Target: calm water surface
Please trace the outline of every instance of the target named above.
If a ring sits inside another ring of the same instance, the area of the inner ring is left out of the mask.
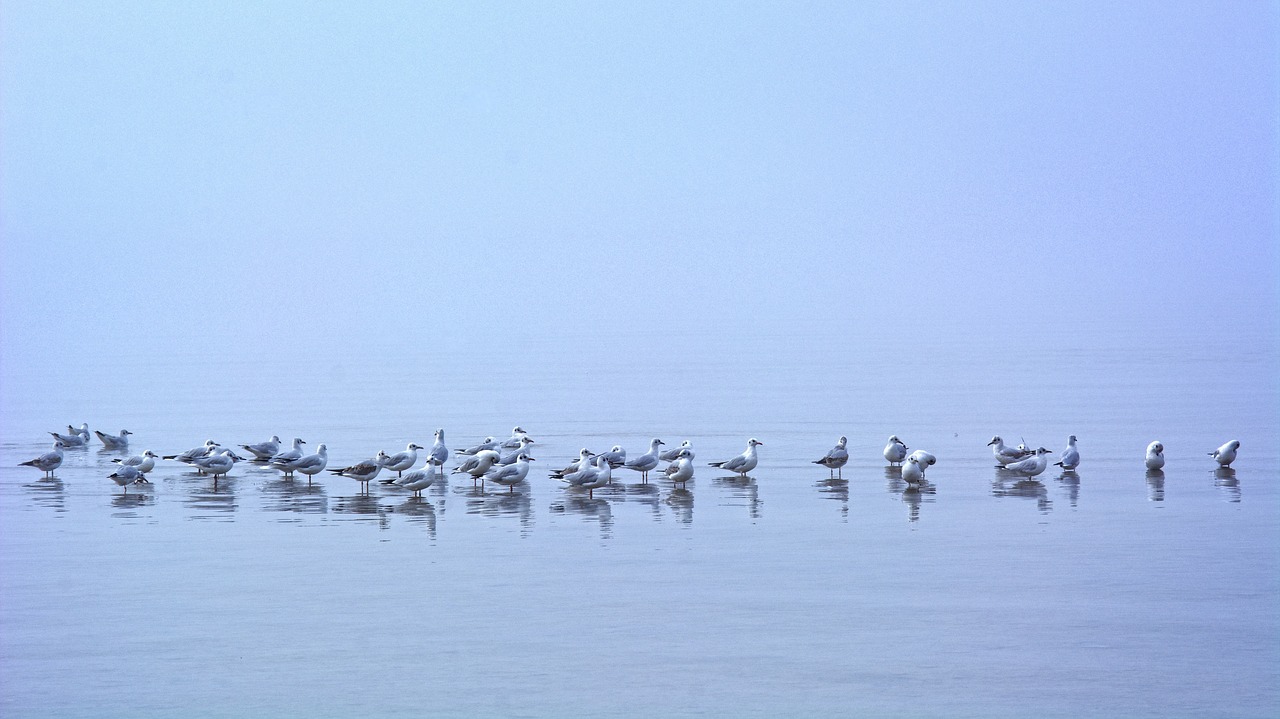
[[[568,351],[563,342],[529,342],[520,353],[446,350],[358,358],[331,351],[310,356],[107,355],[73,372],[6,367],[0,469],[0,679],[3,716],[609,716],[666,715],[767,716],[1275,716],[1280,709],[1280,529],[1275,348],[1266,338],[1228,344],[1190,339],[1149,347],[1113,335],[1070,346],[942,342],[905,354],[896,343],[837,354],[814,342],[765,337],[760,352],[686,339],[687,351],[594,349]],[[146,487],[124,493],[107,479],[115,452],[72,450],[54,480],[17,464],[46,450],[45,431],[84,421],[98,429],[135,431],[132,449],[174,453],[212,438],[229,445],[295,435],[330,445],[332,467],[429,439],[440,426],[456,448],[521,424],[536,440],[536,470],[513,494],[455,478],[420,499],[381,486],[361,497],[353,480],[326,475],[310,486],[243,464],[219,484],[163,461]],[[622,471],[591,500],[545,476],[585,447],[641,452],[652,437],[693,441],[699,466],[687,492]],[[1058,451],[1076,433],[1084,459],[1078,472],[1016,482],[995,470],[985,443],[996,434]],[[940,456],[923,489],[909,489],[879,455],[889,433]],[[744,481],[704,465],[741,452],[748,436],[763,440],[761,465]],[[839,480],[813,464],[844,433],[852,458]],[[1205,452],[1234,437],[1244,444],[1234,468],[1217,472]],[[1165,472],[1147,473],[1142,452],[1156,438],[1168,447]]]

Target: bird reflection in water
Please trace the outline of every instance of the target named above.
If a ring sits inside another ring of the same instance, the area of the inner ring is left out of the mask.
[[[753,477],[747,476],[723,476],[714,478],[712,482],[714,486],[730,490],[730,497],[734,499],[743,500],[748,509],[749,516],[753,519],[759,519],[761,515],[761,504],[758,494],[758,485]]]
[[[1149,491],[1149,501],[1154,502],[1163,502],[1165,497],[1165,476],[1163,471],[1159,469],[1155,469],[1146,471],[1146,480]]]
[[[992,484],[992,496],[999,497],[1018,497],[1036,500],[1038,512],[1046,514],[1052,509],[1052,502],[1049,497],[1047,487],[1038,480],[1011,475],[1007,472],[997,469],[997,477]]]
[[[1214,482],[1215,486],[1223,490],[1228,502],[1237,503],[1241,502],[1241,488],[1237,478],[1235,469],[1228,467],[1220,467],[1214,471]]]
[[[328,499],[324,486],[316,484],[305,484],[292,480],[275,479],[264,484],[262,490],[264,497],[264,511],[287,514],[323,514],[329,512]],[[301,521],[301,517],[285,517],[277,521]]]
[[[886,467],[885,474],[887,481],[887,492],[898,495],[908,506],[908,516],[909,522],[919,522],[921,505],[926,502],[933,503],[936,498],[936,486],[923,479],[918,483],[909,483],[901,478],[900,468],[894,467]]]
[[[665,501],[668,507],[670,507],[677,520],[681,523],[687,525],[691,525],[693,520],[694,496],[690,490],[683,488],[679,488],[673,490],[667,497]]]
[[[1059,484],[1066,490],[1070,507],[1077,508],[1080,485],[1080,478],[1075,470],[1064,470],[1059,477],[1056,478]]]
[[[331,512],[340,515],[349,515],[351,519],[363,521],[375,521],[379,524],[379,528],[384,530],[389,527],[389,521],[386,510],[379,503],[377,495],[360,493],[362,494],[339,497],[335,498],[331,505]]]
[[[646,482],[639,482],[632,484],[624,484],[619,481],[615,481],[615,486],[621,491],[616,495],[621,501],[638,504],[647,508],[655,522],[661,522],[664,516],[661,501],[661,495],[660,488],[655,484],[650,484]]]
[[[151,492],[135,491],[135,493],[112,495],[111,506],[115,510],[111,515],[116,518],[133,519],[141,518],[137,510],[144,507],[154,506],[155,498]]]
[[[410,496],[399,504],[390,507],[390,513],[405,517],[407,521],[424,526],[431,539],[435,540],[437,531],[437,515],[435,506],[429,501],[423,497]]]
[[[497,491],[490,491],[476,487],[460,487],[459,490],[465,498],[465,510],[467,514],[489,517],[513,517],[518,518],[524,535],[534,526],[534,521],[530,489],[527,480],[508,488],[504,488],[499,485]]]
[[[819,480],[815,485],[823,496],[830,500],[838,501],[841,505],[840,512],[843,521],[847,522],[849,510],[849,484],[847,480],[835,478]]]
[[[40,479],[28,484],[23,485],[24,490],[30,493],[34,502],[39,506],[51,509],[58,513],[66,512],[65,499],[65,488],[62,480],[55,476]]]
[[[571,488],[565,491],[563,499],[551,505],[550,510],[553,514],[561,513],[578,515],[585,521],[595,521],[600,525],[601,539],[611,539],[614,520],[609,500],[602,498],[592,498],[576,488]]]
[[[235,492],[236,483],[234,479],[225,477],[219,481],[203,476],[192,475],[189,477],[192,488],[184,504],[192,511],[190,519],[209,519],[223,521],[234,521],[233,515],[238,508],[237,498]]]

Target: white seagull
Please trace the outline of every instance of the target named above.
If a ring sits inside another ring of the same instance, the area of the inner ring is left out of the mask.
[[[902,465],[901,475],[902,479],[911,484],[918,484],[924,479],[924,472],[919,461],[916,456],[912,455],[907,457],[905,461]]]
[[[444,431],[442,427],[435,431],[434,438],[434,442],[430,450],[429,455],[441,464],[447,461],[450,453],[445,442]]]
[[[442,464],[435,457],[428,457],[426,463],[422,469],[412,471],[393,481],[397,485],[413,491],[414,496],[421,496],[421,492],[443,478]]]
[[[916,450],[909,455],[908,459],[915,458],[919,466],[920,471],[922,474],[926,471],[928,467],[936,463],[937,459],[934,455],[924,450]]]
[[[892,464],[900,464],[906,459],[908,447],[895,435],[889,437],[883,452],[885,459]]]
[[[245,450],[254,456],[256,461],[265,461],[269,460],[279,452],[281,440],[278,436],[274,435],[267,441],[249,445],[239,445]]]
[[[289,466],[293,461],[301,458],[303,454],[301,447],[306,441],[295,437],[292,444],[292,448],[278,453],[273,456],[267,461],[273,468],[284,473],[285,476],[291,476],[293,473]]]
[[[496,465],[503,466],[508,466],[516,463],[521,455],[526,454],[528,446],[535,443],[531,438],[525,436],[520,439],[520,444],[517,448],[505,453],[500,453],[500,458]]]
[[[1000,466],[1005,466],[1013,462],[1016,462],[1027,457],[1030,452],[1020,449],[1010,448],[1005,445],[1001,437],[996,434],[988,444],[988,446],[992,446],[992,451],[995,458]]]
[[[1053,464],[1060,466],[1065,470],[1074,470],[1080,464],[1080,455],[1076,445],[1077,439],[1075,435],[1070,435],[1067,446],[1060,455],[1061,460]]]
[[[241,458],[233,453],[231,449],[223,449],[204,457],[194,459],[192,463],[207,473],[213,475],[216,484],[217,477],[226,475]]]
[[[384,451],[379,451],[378,455],[371,459],[346,467],[328,470],[338,476],[347,476],[361,483],[363,492],[367,494],[368,490],[368,483],[380,473],[388,457]]]
[[[453,470],[453,473],[463,473],[470,474],[473,478],[473,485],[478,481],[482,481],[484,475],[500,458],[499,453],[491,449],[478,451]]]
[[[1022,460],[1014,462],[1004,465],[1004,469],[1027,477],[1034,477],[1042,473],[1046,468],[1048,464],[1046,456],[1052,452],[1044,447],[1040,447],[1030,456]]]
[[[500,443],[491,436],[489,436],[482,442],[469,448],[454,450],[457,455],[474,455],[482,451],[496,449]]]
[[[54,439],[65,448],[81,447],[85,447],[88,440],[69,424],[67,428],[70,433],[66,435],[54,432],[50,432]]]
[[[485,480],[496,482],[509,487],[509,492],[514,492],[514,486],[525,480],[529,470],[529,463],[535,459],[522,452],[514,464],[494,468],[484,475]]]
[[[46,473],[47,476],[52,476],[54,470],[60,467],[64,459],[64,455],[60,443],[54,442],[52,451],[45,453],[34,459],[20,464],[20,466],[32,466]]]
[[[517,426],[512,429],[512,436],[500,444],[502,449],[511,449],[521,447],[521,440],[528,434],[521,427]]]
[[[150,472],[155,466],[155,460],[160,457],[149,449],[144,451],[141,455],[135,455],[122,459],[117,458],[112,460],[115,463],[127,466],[134,466],[140,471],[144,473]]]
[[[122,429],[119,435],[111,435],[95,430],[94,432],[105,447],[112,449],[122,449],[128,447],[128,436],[132,433],[126,429]]]
[[[664,469],[665,476],[674,483],[679,483],[683,489],[687,481],[693,478],[694,470],[690,451],[686,450],[681,450],[673,462]]]
[[[579,458],[562,469],[556,470],[552,470],[552,474],[566,475],[580,470],[591,465],[591,459],[594,455],[588,448],[581,448]]]
[[[849,457],[846,446],[847,440],[846,436],[841,436],[838,440],[836,446],[827,452],[821,459],[812,461],[813,463],[822,465],[830,470],[834,474],[836,470],[841,470],[842,477],[842,468],[847,462]]]
[[[1207,453],[1216,460],[1221,467],[1229,467],[1235,460],[1237,456],[1237,452],[1241,444],[1238,440],[1231,440],[1212,452]]]
[[[608,483],[611,478],[611,468],[608,461],[598,456],[593,466],[588,466],[571,473],[558,476],[555,472],[551,476],[574,486],[588,489],[589,498],[593,498],[593,489],[601,487]]]
[[[626,459],[626,450],[619,445],[615,445],[608,451],[598,456],[604,457],[610,464],[614,468],[618,467],[625,463]]]
[[[662,452],[658,457],[662,461],[672,462],[679,458],[682,451],[687,451],[689,459],[693,459],[695,455],[690,440],[685,440],[679,446]]]
[[[315,453],[306,455],[289,463],[290,473],[299,472],[307,475],[309,484],[314,476],[320,473],[327,467],[328,459],[326,443],[319,444]]]
[[[403,475],[403,471],[413,466],[417,460],[417,450],[424,449],[423,447],[411,442],[407,446],[406,450],[390,456],[384,467],[390,471],[396,471],[398,477]]]
[[[646,483],[648,472],[656,468],[661,456],[657,448],[665,443],[657,438],[652,438],[650,448],[645,454],[633,458],[623,463],[622,467],[641,473],[642,483]],[[687,450],[688,456],[692,457],[692,452]],[[588,451],[584,449],[584,453]]]
[[[114,472],[107,477],[111,479],[119,486],[124,487],[124,493],[127,494],[127,486],[130,484],[140,484],[149,483],[144,474],[135,467],[131,466],[121,466]]]
[[[758,462],[756,447],[764,445],[753,437],[748,443],[746,450],[741,455],[725,461],[709,463],[710,466],[734,472],[744,477],[757,466]]]
[[[1165,458],[1163,454],[1163,444],[1159,441],[1153,441],[1148,446],[1146,452],[1145,463],[1148,470],[1159,470],[1165,465]]]
[[[186,463],[191,463],[191,461],[198,457],[202,457],[219,447],[218,443],[210,439],[202,446],[193,448],[177,454],[164,456],[163,459],[168,460],[175,460]]]

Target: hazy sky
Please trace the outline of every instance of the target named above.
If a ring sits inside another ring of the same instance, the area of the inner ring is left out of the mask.
[[[828,342],[890,341],[914,331],[1052,332],[1062,323],[1108,322],[1161,332],[1220,331],[1260,323],[1274,329],[1278,278],[1278,16],[1276,3],[599,3],[58,3],[7,1],[0,8],[0,217],[3,246],[3,359],[6,365],[69,360],[136,340],[150,352],[205,345],[212,352],[295,343],[444,343],[514,325],[518,333],[612,337],[624,345],[661,343],[662,328],[680,327],[719,338],[753,323],[771,332],[826,333]]]

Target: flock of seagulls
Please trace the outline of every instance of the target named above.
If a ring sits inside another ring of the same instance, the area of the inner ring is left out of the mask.
[[[384,470],[397,475],[380,483],[404,488],[417,495],[446,477],[444,466],[452,454],[457,463],[450,473],[470,476],[475,484],[495,483],[512,491],[528,477],[535,441],[518,425],[509,438],[500,441],[491,436],[472,446],[450,452],[442,429],[436,429],[431,447],[409,442],[404,450],[390,455],[382,450],[370,458],[345,467],[329,469],[327,445],[319,444],[313,453],[305,452],[306,441],[296,437],[285,450],[278,435],[259,443],[238,445],[249,457],[243,457],[211,440],[183,452],[161,456],[149,449],[138,455],[111,460],[119,466],[108,478],[126,491],[129,485],[148,483],[146,475],[155,469],[157,460],[181,462],[214,479],[225,476],[240,462],[249,462],[279,471],[285,479],[300,474],[311,480],[322,472],[354,479],[364,494]],[[589,494],[612,482],[614,470],[624,469],[639,473],[642,482],[647,483],[651,471],[659,470],[663,478],[683,488],[694,476],[694,449],[689,441],[663,451],[663,440],[653,437],[646,452],[630,458],[620,444],[598,454],[583,447],[576,461],[550,472],[550,477],[568,486],[586,490]],[[989,441],[997,468],[1028,479],[1039,475],[1048,468],[1048,448],[1009,447],[998,434]],[[900,468],[902,479],[913,484],[923,483],[926,469],[937,462],[937,456],[920,448],[913,452],[897,435],[890,436],[882,452],[886,462]],[[77,428],[67,425],[67,434],[53,432],[53,450],[20,465],[37,468],[49,476],[64,462],[64,450],[88,447],[91,435],[86,423]],[[745,477],[760,463],[757,448],[765,444],[751,437],[743,453],[726,460],[710,462],[708,466]],[[841,436],[834,447],[813,463],[828,468],[832,477],[839,477],[849,460],[847,437]],[[1071,435],[1055,466],[1071,472],[1082,462],[1075,435]],[[1223,468],[1236,460],[1241,442],[1233,439],[1208,454]],[[118,435],[94,432],[105,449],[126,450],[131,432],[122,429]],[[1159,471],[1165,464],[1163,443],[1153,440],[1146,449],[1145,467]],[[423,465],[415,470],[420,454],[424,452]]]

